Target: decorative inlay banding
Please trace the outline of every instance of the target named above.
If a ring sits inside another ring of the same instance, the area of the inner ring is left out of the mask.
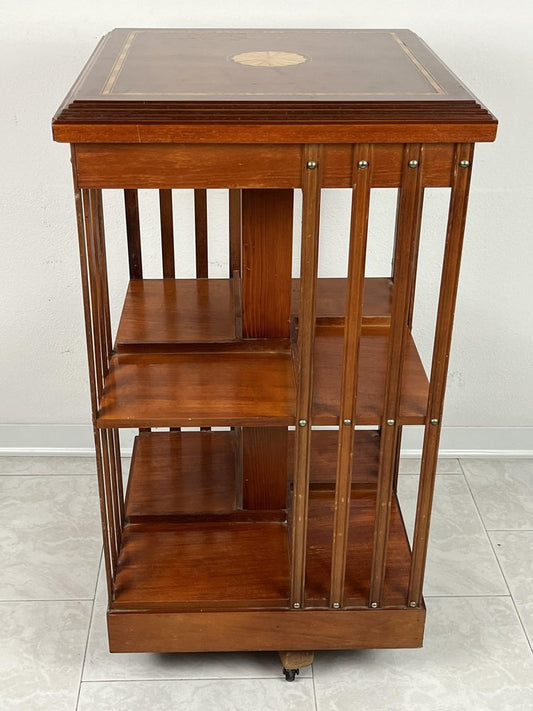
[[[259,67],[282,67],[300,64],[306,62],[307,58],[301,54],[281,51],[257,51],[241,53],[231,57],[232,61],[243,65]]]

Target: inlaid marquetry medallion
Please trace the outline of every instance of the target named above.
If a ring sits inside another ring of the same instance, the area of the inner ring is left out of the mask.
[[[269,50],[271,51],[256,51],[237,54],[231,57],[232,61],[240,64],[257,67],[282,67],[301,64],[307,61],[306,57],[297,53]]]

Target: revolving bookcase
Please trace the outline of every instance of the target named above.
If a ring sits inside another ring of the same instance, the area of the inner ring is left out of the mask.
[[[55,140],[71,143],[108,596],[108,632],[112,652],[278,650],[290,680],[298,667],[311,662],[313,650],[421,646],[425,617],[422,591],[435,474],[474,143],[495,139],[497,121],[412,32],[403,30],[173,30],[120,29],[104,37],[52,122]],[[448,188],[449,200],[432,353],[424,368],[415,344],[413,325],[424,195],[427,188]],[[415,525],[408,536],[396,492],[402,429],[422,425],[424,434]],[[375,189],[390,189],[397,195],[390,271],[370,277],[367,250]],[[108,193],[123,195],[124,217],[120,240],[126,245],[129,279],[116,329],[109,262],[110,248]],[[226,191],[228,223],[225,275],[210,276],[208,196],[213,189]],[[177,260],[177,196],[182,199],[190,193],[196,273],[186,275]],[[325,240],[321,196],[330,187],[351,193],[345,235]],[[137,429],[127,484],[123,489],[119,429]],[[338,277],[319,277],[319,255],[338,250],[346,270]],[[145,254],[157,244],[161,254],[160,278],[147,278]],[[142,205],[147,193],[156,197],[158,217],[145,226]]]

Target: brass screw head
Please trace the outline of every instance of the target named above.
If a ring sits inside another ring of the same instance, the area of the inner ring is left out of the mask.
[[[462,168],[468,168],[470,165],[470,161],[465,159],[460,161],[459,166]]]
[[[344,419],[343,421],[343,425],[346,426],[351,426],[352,422],[352,420],[350,419]]]
[[[299,419],[298,425],[301,427],[305,427],[307,424],[307,420],[303,419],[301,419],[300,421]]]
[[[335,609],[339,609],[340,607],[340,603],[338,602],[334,602],[332,606]]]
[[[358,163],[358,168],[361,170],[367,169],[369,166],[369,165],[368,161],[364,160],[360,160]]]
[[[434,426],[438,425],[439,424],[439,420],[437,418],[433,418],[430,420],[430,424]]]
[[[417,607],[417,603],[415,601],[411,601],[409,604],[409,605],[411,608],[415,608]]]
[[[417,168],[419,164],[419,162],[420,161],[412,159],[414,160],[410,160],[408,164],[410,168]]]
[[[378,607],[378,603],[376,602],[372,602],[370,605],[371,608],[376,609]]]
[[[293,604],[293,608],[296,609],[300,609],[300,603],[296,602]]]
[[[315,161],[308,161],[307,164],[307,169],[312,170],[316,169],[317,167],[317,162]]]
[[[395,420],[393,419],[389,419],[386,421],[388,426],[394,426],[395,424]]]

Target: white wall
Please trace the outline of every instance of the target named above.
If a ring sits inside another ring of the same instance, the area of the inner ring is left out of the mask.
[[[501,120],[497,142],[477,147],[446,410],[444,447],[450,450],[533,451],[533,149],[531,73],[533,69],[532,16],[527,0],[481,0],[437,2],[433,0],[360,0],[242,2],[238,0],[181,2],[173,1],[95,0],[88,4],[63,0],[22,1],[4,6],[0,15],[0,134],[2,138],[0,183],[0,448],[88,446],[90,413],[68,147],[51,141],[50,119],[101,35],[114,27],[409,27],[419,34]],[[335,219],[335,200],[330,215]]]

